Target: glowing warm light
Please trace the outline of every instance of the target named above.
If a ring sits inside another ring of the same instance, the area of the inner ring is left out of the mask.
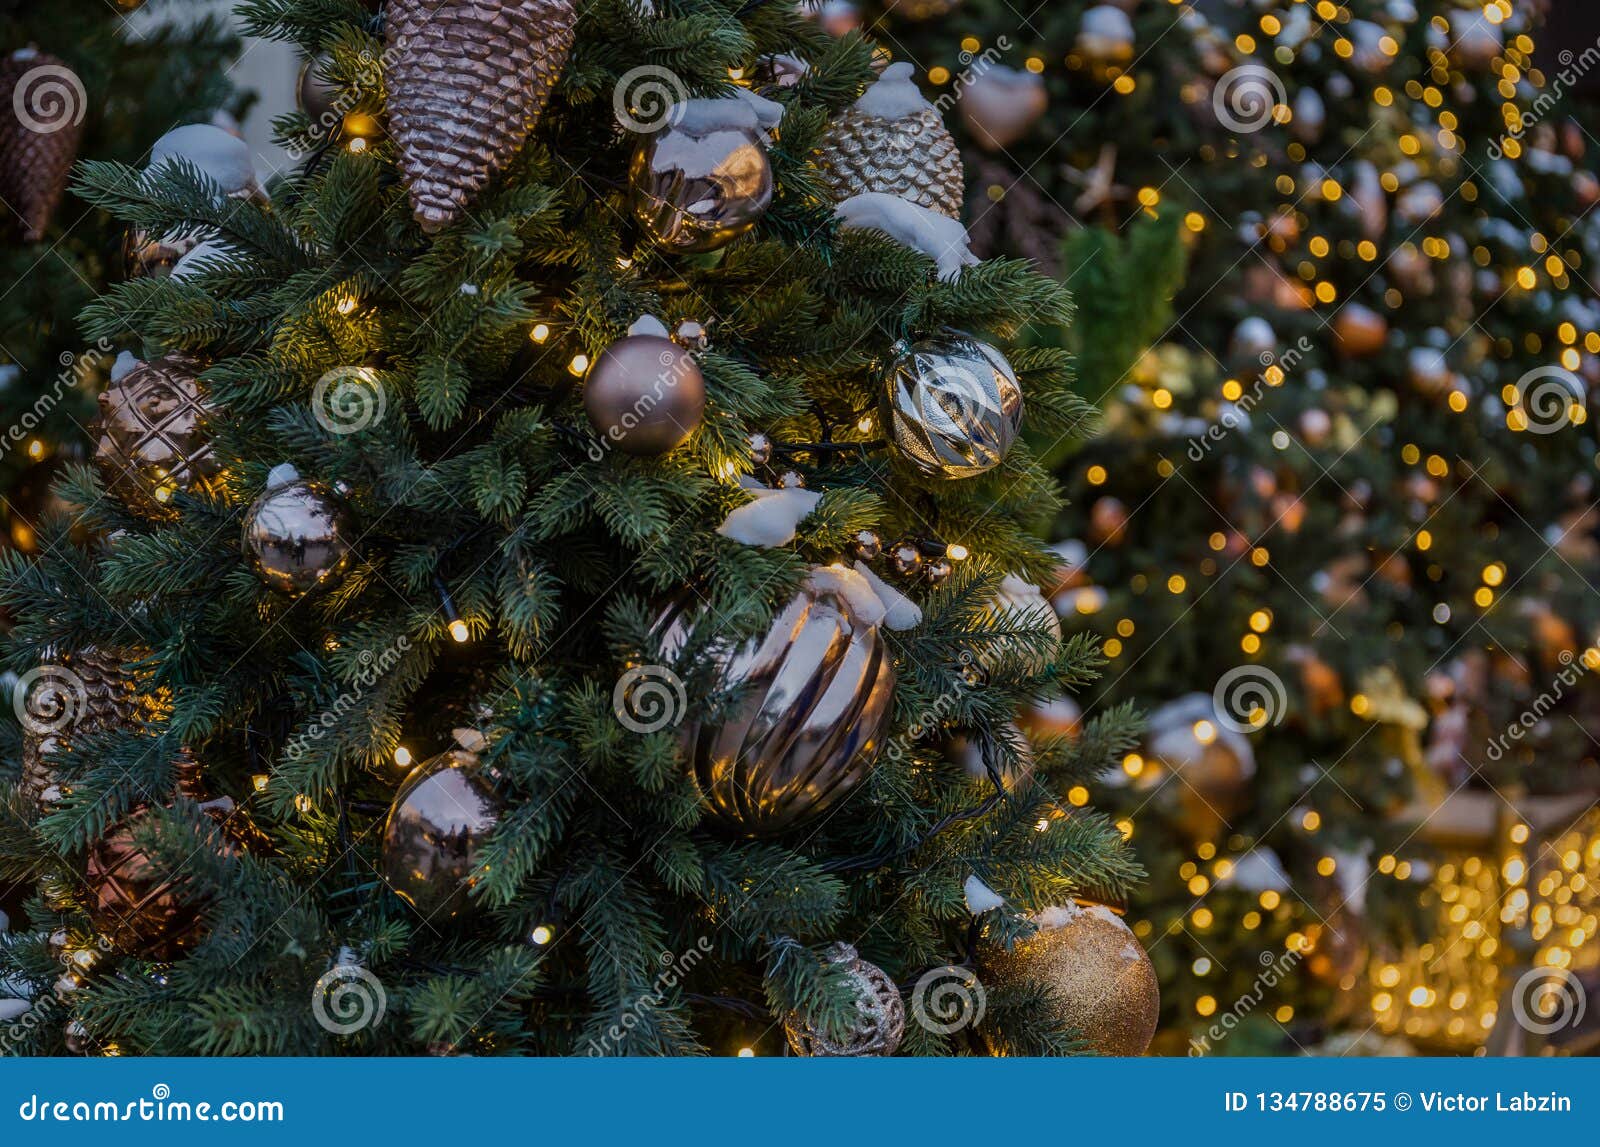
[[[568,365],[568,372],[575,376],[581,376],[586,372],[589,366],[589,360],[587,355],[581,353],[574,356]]]
[[[550,926],[541,924],[532,930],[530,938],[533,943],[540,946],[548,945],[552,940],[554,936],[553,930]]]
[[[547,323],[539,323],[534,326],[530,332],[530,339],[537,344],[542,344],[547,341],[551,332]]]
[[[413,763],[413,757],[409,750],[404,746],[398,746],[394,752],[394,760],[397,765],[403,768],[408,767]]]
[[[470,632],[466,623],[459,618],[450,622],[449,631],[452,638],[458,643],[464,643],[469,640]]]

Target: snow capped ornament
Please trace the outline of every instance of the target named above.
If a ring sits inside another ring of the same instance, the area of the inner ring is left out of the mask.
[[[87,96],[81,79],[62,60],[32,48],[16,51],[0,60],[0,203],[16,221],[24,242],[41,242],[66,190],[81,140],[83,120],[87,111]]]
[[[1011,365],[997,349],[960,331],[899,345],[889,376],[888,387],[892,437],[902,457],[927,477],[951,479],[970,478],[998,466],[1019,434],[1023,415],[1023,394]]]
[[[881,193],[864,193],[838,203],[835,213],[844,228],[880,231],[901,244],[934,260],[939,280],[948,281],[956,278],[963,267],[977,264],[981,260],[970,250],[967,229],[957,220],[893,195]]]
[[[855,1012],[848,1029],[842,1036],[832,1037],[810,1023],[799,1012],[792,1012],[784,1018],[785,1034],[791,1050],[797,1056],[836,1057],[891,1056],[896,1051],[904,1035],[905,1009],[898,988],[882,969],[860,958],[853,946],[836,942],[827,950],[827,961],[845,970],[856,995]]]
[[[900,631],[912,629],[921,623],[923,616],[921,608],[897,589],[880,579],[864,561],[857,560],[853,567],[869,584],[884,606],[883,626],[889,630]]]
[[[1133,58],[1135,43],[1135,32],[1130,18],[1126,12],[1113,4],[1101,4],[1084,11],[1075,46],[1078,53],[1098,63],[1105,64],[1125,63]]]
[[[152,147],[150,158],[145,168],[145,173],[157,173],[176,160],[188,164],[217,185],[225,198],[246,199],[259,194],[260,185],[248,145],[240,138],[213,124],[184,124],[167,132]]]
[[[1003,150],[1021,139],[1043,114],[1048,104],[1048,95],[1041,75],[1000,65],[995,65],[973,76],[967,84],[959,108],[962,121],[979,146],[989,151]]]
[[[1056,659],[1062,637],[1060,620],[1040,588],[1014,575],[1007,575],[1002,580],[986,610],[986,618],[994,624],[1008,629],[1019,630],[1027,629],[1048,631],[1051,639],[1046,647],[1037,649],[1037,644],[1020,633],[1006,637],[999,648],[1003,656],[1016,661],[1036,675]]]
[[[1292,105],[1292,130],[1295,137],[1305,144],[1313,144],[1320,138],[1326,122],[1326,109],[1323,99],[1315,88],[1305,87],[1297,94]]]
[[[773,177],[767,153],[767,131],[773,122],[768,109],[778,106],[742,90],[740,95],[717,99],[690,99],[674,106],[667,124],[638,144],[629,167],[630,203],[633,214],[654,241],[673,251],[688,253],[714,251],[750,231],[767,211],[773,194]]]
[[[1373,241],[1382,239],[1387,229],[1388,219],[1388,199],[1381,183],[1381,177],[1371,161],[1361,160],[1354,165],[1354,173],[1350,182],[1350,199],[1358,206],[1363,237]]]
[[[1503,50],[1503,34],[1500,26],[1490,21],[1481,7],[1475,7],[1452,15],[1449,54],[1456,66],[1488,69]]]
[[[980,879],[975,873],[968,876],[963,886],[964,897],[969,911],[972,915],[977,916],[1004,905],[1004,899]]]
[[[1387,320],[1380,314],[1363,304],[1351,302],[1345,305],[1334,318],[1333,327],[1337,346],[1342,355],[1353,358],[1369,357],[1381,351],[1386,343],[1389,329]]]
[[[652,316],[646,316],[630,327],[628,335],[610,344],[594,361],[585,375],[584,403],[591,425],[602,441],[590,448],[591,459],[597,461],[612,447],[634,456],[661,455],[683,443],[702,423],[706,402],[704,377],[695,356],[666,335],[665,327]]]
[[[388,110],[391,135],[399,149],[401,176],[409,191],[415,217],[425,232],[437,232],[457,219],[523,145],[540,118],[574,41],[576,16],[572,0],[388,0],[386,19]]]
[[[268,479],[268,488],[245,513],[241,544],[248,567],[267,587],[290,596],[299,596],[316,588],[337,585],[347,571],[353,557],[354,525],[349,511],[340,497],[323,483],[301,480],[291,466],[276,467]]]
[[[1061,1028],[1078,1030],[1100,1055],[1136,1057],[1145,1053],[1154,1037],[1160,1010],[1159,987],[1153,964],[1131,929],[1109,908],[1096,904],[1067,904],[1029,917],[1038,931],[1006,949],[990,941],[979,952],[980,977],[991,990],[1043,984],[1050,998],[1044,1013]],[[1006,1054],[1009,1050],[998,1032],[979,1026],[993,1053]]]
[[[150,363],[137,363],[130,369],[113,369],[113,381],[99,397],[99,413],[92,428],[96,437],[95,462],[108,489],[135,511],[155,518],[172,514],[169,503],[174,492],[204,488],[222,469],[213,449],[207,421],[216,414],[196,376],[197,362],[170,355]]]
[[[965,175],[959,149],[935,108],[924,99],[913,81],[913,64],[903,61],[889,65],[854,104],[828,126],[816,156],[825,185],[837,202],[872,191],[892,195],[953,218],[959,216],[964,201]]]

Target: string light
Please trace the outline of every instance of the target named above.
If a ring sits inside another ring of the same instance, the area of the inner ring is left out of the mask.
[[[409,767],[413,762],[413,758],[411,752],[403,745],[396,748],[393,755],[396,765],[402,768]]]

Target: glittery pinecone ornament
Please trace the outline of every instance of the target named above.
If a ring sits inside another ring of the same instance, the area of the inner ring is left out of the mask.
[[[425,230],[434,232],[453,222],[524,143],[542,111],[571,49],[575,30],[575,9],[569,0],[392,0],[387,9],[387,45],[393,59],[387,74],[390,130],[401,151],[401,175],[410,192],[415,216]]]
[[[894,195],[950,217],[959,217],[964,199],[965,174],[959,150],[936,109],[923,98],[912,79],[913,66],[907,61],[888,66],[879,79],[847,110],[828,127],[817,156],[824,183],[836,201],[871,192]]]
[[[40,242],[66,189],[80,143],[87,100],[82,81],[61,59],[27,48],[0,59],[0,198],[19,219],[22,235],[27,242]]]
[[[151,517],[164,515],[173,492],[203,488],[221,469],[212,446],[207,420],[214,412],[195,376],[198,364],[180,357],[170,356],[139,364],[116,380],[99,397],[100,412],[94,426],[96,441],[95,461],[108,489],[134,509]]]
[[[22,793],[45,808],[62,796],[53,758],[69,746],[72,736],[133,727],[160,714],[165,698],[154,691],[140,691],[137,677],[123,667],[136,653],[90,648],[61,655],[25,674],[16,689],[22,696],[23,752]]]

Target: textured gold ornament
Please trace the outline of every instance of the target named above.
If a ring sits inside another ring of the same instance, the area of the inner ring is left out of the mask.
[[[1023,415],[1022,393],[1013,369],[998,349],[958,331],[945,335],[900,346],[891,369],[888,391],[892,436],[902,456],[928,477],[955,479],[974,477],[999,465],[1019,433]]]
[[[318,587],[336,585],[347,570],[352,559],[354,528],[350,515],[342,500],[324,484],[296,479],[268,490],[246,511],[241,545],[250,568],[267,586],[295,597]]]
[[[46,53],[27,48],[0,59],[0,201],[17,215],[25,242],[41,241],[65,192],[80,144],[87,100],[82,81],[63,61]]]
[[[151,517],[170,514],[169,503],[173,492],[203,489],[220,471],[207,422],[215,414],[196,376],[197,362],[170,356],[134,367],[99,396],[100,412],[93,428],[96,438],[95,460],[108,489],[132,508]]]
[[[541,115],[573,45],[576,17],[571,0],[390,0],[386,18],[386,41],[392,61],[387,72],[390,131],[400,150],[401,176],[409,191],[416,218],[426,232],[438,231],[455,220],[520,149]]]
[[[163,691],[141,688],[139,676],[124,666],[142,655],[136,651],[100,650],[92,647],[60,655],[24,677],[18,688],[21,693],[23,735],[22,758],[22,792],[43,808],[54,804],[62,795],[53,757],[71,748],[71,737],[119,729],[132,730],[163,715],[169,699]]]
[[[863,780],[882,741],[890,717],[895,677],[892,658],[876,626],[863,622],[840,592],[816,583],[801,590],[776,619],[764,639],[717,652],[720,688],[740,688],[738,704],[724,721],[714,722],[697,718],[686,723],[682,735],[707,813],[725,826],[756,836],[784,832],[833,807]],[[665,655],[670,658],[687,643],[696,620],[688,598],[672,604],[657,624]]]
[[[1141,1056],[1152,1042],[1159,1017],[1159,986],[1153,966],[1135,935],[1115,913],[1101,905],[1071,905],[1044,911],[1033,918],[1039,930],[1007,951],[998,945],[988,945],[978,957],[982,980],[990,991],[1031,982],[1044,984],[1050,991],[1050,1018],[1078,1031],[1101,1055]],[[995,1054],[1007,1053],[992,1032],[984,1032]]]
[[[856,1012],[848,1032],[837,1038],[830,1038],[812,1026],[798,1013],[790,1013],[784,1020],[785,1033],[791,1050],[798,1056],[819,1057],[872,1057],[893,1055],[902,1041],[905,1025],[905,1007],[898,988],[882,969],[860,958],[853,946],[836,942],[827,951],[828,962],[844,967],[856,992]]]
[[[957,145],[936,110],[919,96],[912,78],[912,64],[903,61],[890,65],[864,96],[829,125],[816,156],[823,182],[836,202],[872,191],[896,196],[953,218],[959,217],[964,202],[965,172]]]
[[[418,765],[396,793],[385,826],[383,842],[383,875],[390,888],[429,920],[449,920],[470,906],[469,893],[476,882],[479,853],[484,840],[499,822],[502,804],[472,753],[455,748]]]

